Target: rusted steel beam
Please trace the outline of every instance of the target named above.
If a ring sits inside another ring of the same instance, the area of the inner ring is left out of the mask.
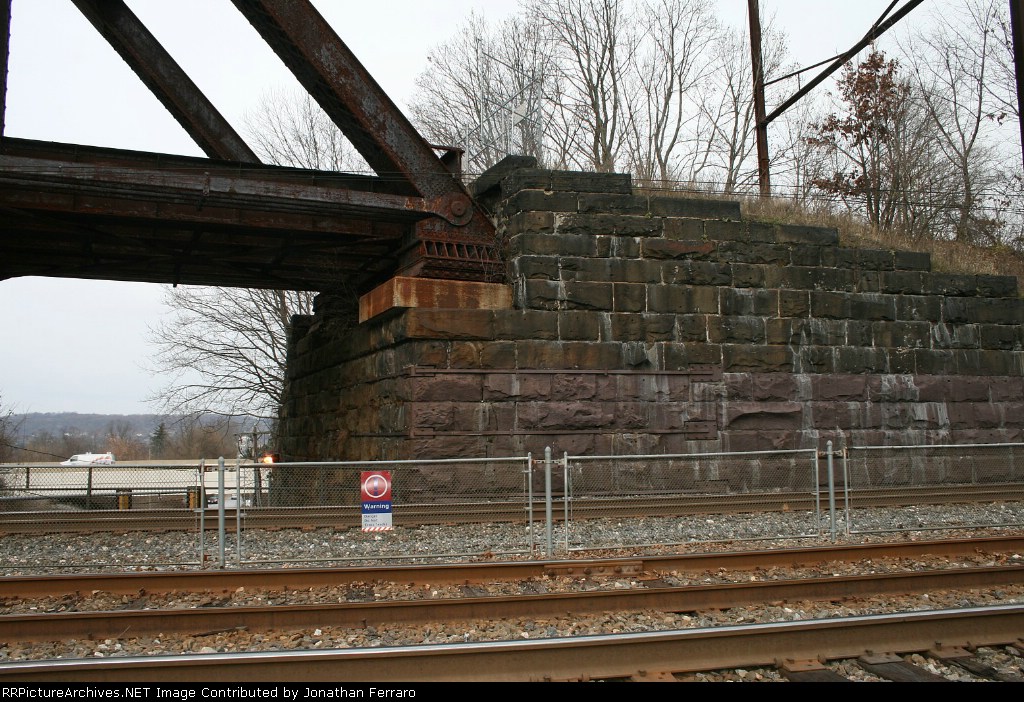
[[[5,124],[7,77],[8,71],[11,12],[11,0],[0,0],[0,138],[4,135]]]
[[[411,124],[308,0],[232,0],[237,7],[295,75],[310,94],[341,129],[370,166],[384,179],[397,179],[409,184],[412,190],[436,204],[436,208],[448,222],[460,226],[471,221],[473,208],[467,193]]]
[[[12,207],[36,207],[85,214],[188,220],[209,223],[218,222],[300,229],[327,232],[352,232],[345,220],[357,214],[361,220],[372,214],[381,221],[410,223],[435,213],[423,198],[335,187],[331,174],[276,167],[241,169],[230,163],[205,161],[176,164],[155,153],[132,161],[130,166],[120,159],[123,152],[50,145],[35,154],[29,142],[19,140],[6,146],[0,154],[0,205]],[[68,194],[81,200],[66,200]]]
[[[227,121],[130,9],[120,0],[71,0],[133,70],[209,157],[251,163],[260,163],[259,159]]]

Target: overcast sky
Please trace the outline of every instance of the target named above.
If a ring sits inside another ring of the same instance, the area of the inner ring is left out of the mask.
[[[0,319],[4,332],[0,346],[0,407],[18,412],[143,413],[159,411],[145,400],[164,382],[149,371],[147,331],[165,312],[160,285],[44,278],[19,278],[0,282]],[[201,156],[200,150],[69,0],[13,0],[5,134],[16,137]],[[228,0],[127,0],[130,6],[234,127],[244,133],[245,117],[268,91],[298,86],[291,75]],[[515,10],[517,0],[388,0],[372,3],[343,0],[314,0],[315,5],[399,107],[406,111],[428,51],[454,33],[472,9],[495,21]],[[890,0],[761,0],[762,15],[775,14],[777,26],[788,33],[792,58],[801,65],[813,64],[853,45],[887,6]],[[746,0],[718,0],[720,16],[737,24],[746,22]],[[929,11],[956,0],[929,0],[906,21],[924,22]]]

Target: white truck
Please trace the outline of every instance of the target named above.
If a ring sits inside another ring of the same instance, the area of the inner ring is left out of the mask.
[[[92,453],[74,454],[67,460],[61,462],[60,465],[69,466],[106,465],[111,465],[115,463],[115,458],[111,452],[97,454]]]

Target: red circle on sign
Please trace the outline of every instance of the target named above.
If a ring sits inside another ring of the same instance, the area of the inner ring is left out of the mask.
[[[388,482],[382,475],[371,475],[363,482],[363,490],[365,494],[374,499],[378,499],[386,495],[389,488]]]

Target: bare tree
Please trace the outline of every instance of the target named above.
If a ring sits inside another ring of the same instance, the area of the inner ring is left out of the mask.
[[[998,94],[991,85],[993,74],[999,72],[994,57],[1002,48],[999,41],[1000,13],[994,0],[984,0],[964,4],[941,15],[932,31],[915,36],[904,48],[905,58],[915,82],[915,94],[925,109],[934,129],[935,141],[949,170],[948,188],[941,195],[948,214],[945,229],[958,241],[969,243],[998,243],[1000,223],[985,213],[984,205],[991,202],[998,182],[1000,157],[990,135],[1002,115],[1007,96]]]
[[[531,13],[549,33],[551,53],[558,58],[559,77],[565,83],[561,92],[563,137],[572,134],[576,139],[576,153],[586,161],[582,164],[598,172],[614,172],[623,137],[623,94],[627,73],[636,45],[636,35],[630,30],[633,21],[625,0],[534,0],[528,6]]]
[[[259,108],[246,116],[245,125],[255,151],[266,161],[273,164],[318,170],[368,170],[368,166],[341,131],[307,92],[287,93],[279,90],[269,92],[262,97]]]
[[[640,182],[669,181],[679,177],[676,152],[683,144],[688,128],[698,119],[697,88],[707,80],[713,66],[706,56],[720,33],[708,0],[655,0],[643,4],[638,11],[639,39],[631,67],[634,89],[628,90],[624,102],[628,116],[625,139],[630,171]]]
[[[157,348],[155,362],[158,369],[173,374],[173,379],[157,394],[163,410],[169,413],[191,413],[195,412],[268,418],[276,416],[283,388],[288,336],[292,314],[312,314],[312,298],[309,293],[247,289],[234,289],[180,286],[166,290],[166,304],[172,311],[171,316],[150,329],[150,340]]]

